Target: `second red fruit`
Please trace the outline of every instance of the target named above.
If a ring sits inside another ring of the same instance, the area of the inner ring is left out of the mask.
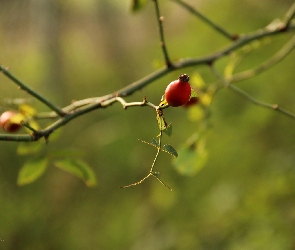
[[[3,129],[7,132],[12,133],[17,131],[21,128],[21,124],[19,123],[17,123],[11,120],[14,116],[19,114],[13,111],[5,111],[0,117],[0,124]]]
[[[188,102],[190,100],[191,92],[191,87],[189,83],[189,76],[185,74],[181,74],[178,79],[179,80],[172,81],[167,87],[165,91],[165,96],[166,100],[170,106],[175,107],[181,106]]]

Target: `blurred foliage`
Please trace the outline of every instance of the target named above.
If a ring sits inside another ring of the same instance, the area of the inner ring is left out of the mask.
[[[173,189],[172,193],[152,178],[137,186],[126,189],[118,189],[123,185],[136,181],[144,176],[152,164],[155,150],[139,142],[138,138],[148,141],[157,135],[158,127],[154,111],[146,107],[130,108],[125,112],[119,104],[86,115],[66,125],[57,138],[46,145],[41,141],[26,148],[17,143],[0,142],[0,249],[154,249],[229,249],[233,250],[250,249],[262,249],[285,250],[294,249],[295,213],[295,139],[294,121],[275,112],[256,106],[225,88],[212,95],[211,83],[216,82],[216,78],[207,67],[188,68],[186,73],[193,78],[202,102],[198,109],[170,108],[164,111],[167,124],[173,122],[173,135],[165,138],[165,143],[173,145],[184,165],[199,164],[195,169],[184,168],[194,174],[187,176],[181,175],[172,167],[171,156],[167,154],[160,154],[155,170],[161,172],[161,179]],[[11,72],[31,87],[38,90],[60,106],[64,106],[75,100],[107,94],[128,84],[153,71],[155,65],[163,65],[153,5],[149,3],[134,16],[130,12],[131,1],[113,0],[62,1],[58,0],[1,0],[0,21],[1,65],[9,67]],[[199,56],[214,52],[228,43],[225,39],[174,3],[160,0],[168,49],[173,59]],[[274,19],[283,15],[293,1],[247,1],[222,0],[218,1],[189,1],[206,15],[231,32],[243,33],[263,27]],[[239,86],[257,98],[270,103],[277,103],[294,112],[294,51],[284,61],[257,77],[240,82]],[[254,67],[272,55],[289,39],[290,34],[253,43],[240,51],[242,59],[233,69],[230,57],[220,60],[217,65],[221,73],[226,67],[226,74]],[[159,102],[167,84],[182,72],[175,71],[125,99],[129,101],[140,101],[145,95],[153,104]],[[1,112],[11,107],[5,99],[30,98],[1,74],[0,79],[0,98]],[[75,175],[89,176],[84,171],[90,166],[97,179],[97,187],[87,188],[82,181],[63,170],[71,172],[72,160],[83,156],[82,170]],[[38,161],[42,162],[35,176],[41,175],[46,167],[46,173],[38,180],[32,184],[20,187],[17,183],[19,169],[32,167]],[[30,105],[40,112],[47,109],[35,100],[30,100]],[[53,166],[56,161],[42,160],[42,155],[58,158],[59,169]]]

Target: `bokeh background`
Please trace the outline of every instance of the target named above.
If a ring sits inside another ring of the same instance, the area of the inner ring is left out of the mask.
[[[20,187],[17,182],[18,171],[30,156],[17,156],[18,142],[0,142],[0,249],[33,249],[37,250],[58,249],[151,249],[155,250],[172,249],[230,249],[234,250],[265,249],[282,250],[295,248],[294,234],[295,230],[295,121],[274,111],[267,110],[254,105],[227,89],[222,89],[213,99],[206,136],[207,163],[192,176],[181,175],[173,166],[171,155],[161,154],[155,170],[160,171],[162,180],[174,189],[172,193],[153,178],[148,179],[142,185],[126,189],[119,188],[142,178],[148,171],[155,155],[155,149],[139,142],[138,139],[150,141],[158,132],[154,111],[147,107],[143,108],[135,107],[124,111],[118,103],[106,109],[94,111],[69,123],[62,129],[58,139],[49,143],[41,153],[47,155],[66,150],[74,151],[92,167],[97,177],[98,185],[93,188],[86,187],[81,180],[51,165],[43,176],[32,184]],[[62,107],[68,105],[71,101],[110,93],[152,72],[163,65],[153,4],[149,2],[143,10],[135,14],[130,11],[130,2],[126,0],[41,0],[0,0],[0,62],[2,66],[7,66],[15,76]],[[165,18],[165,31],[168,49],[172,59],[201,56],[214,52],[229,43],[226,39],[171,1],[159,1],[162,14]],[[264,27],[274,19],[282,17],[293,1],[220,0],[204,1],[190,0],[191,4],[231,32],[244,33]],[[271,103],[278,103],[283,107],[295,112],[295,98],[294,51],[288,57],[268,71],[254,78],[242,82],[238,85],[259,100]],[[164,139],[178,150],[199,128],[199,122],[190,118],[190,111],[182,108],[172,108],[165,111],[166,120],[173,123],[173,137]],[[288,34],[253,43],[248,48],[249,52],[238,70],[254,67],[276,52],[292,36]],[[152,102],[157,104],[167,84],[184,71],[176,71],[158,80],[125,100],[130,101],[140,101],[144,95]],[[33,106],[42,112],[48,109],[18,89],[13,83],[0,74],[0,99],[2,112],[7,109],[7,99],[29,98]],[[217,80],[205,66],[184,70],[189,75],[199,74],[207,85]],[[219,70],[223,69],[230,60],[226,58],[218,62]]]

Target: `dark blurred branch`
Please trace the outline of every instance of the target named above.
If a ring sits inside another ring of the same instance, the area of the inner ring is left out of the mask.
[[[236,40],[238,37],[237,35],[229,33],[225,29],[218,25],[194,8],[181,0],[170,0],[175,2],[190,12],[206,23],[210,26],[215,30],[224,36],[228,39],[232,40]]]

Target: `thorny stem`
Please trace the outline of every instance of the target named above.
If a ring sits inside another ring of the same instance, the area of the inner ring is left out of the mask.
[[[159,173],[154,172],[154,167],[157,161],[159,154],[161,150],[161,149],[162,131],[160,131],[158,143],[157,152],[154,159],[151,167],[148,174],[139,181],[128,185],[122,186],[119,188],[126,188],[138,185],[142,183],[148,178],[151,176],[155,177],[160,183],[166,187],[171,191],[173,190],[167,185],[158,177]]]
[[[215,30],[230,40],[235,40],[238,38],[237,35],[230,34],[229,32],[228,32],[223,28],[209,19],[204,15],[194,8],[181,0],[171,0],[177,3],[190,12],[195,15],[203,21],[209,25]]]
[[[160,39],[160,42],[162,50],[167,68],[173,68],[173,65],[170,60],[169,57],[167,49],[165,40],[164,35],[163,25],[164,17],[160,15],[159,4],[158,5],[158,0],[153,0],[155,6],[155,10],[158,23]]]
[[[260,101],[255,98],[246,92],[234,85],[233,85],[226,79],[216,70],[214,66],[211,66],[211,68],[214,73],[224,84],[224,86],[236,93],[245,98],[249,101],[256,105],[269,109],[277,111],[293,119],[295,119],[295,114],[292,113],[278,106],[280,105],[276,104],[271,104]]]

